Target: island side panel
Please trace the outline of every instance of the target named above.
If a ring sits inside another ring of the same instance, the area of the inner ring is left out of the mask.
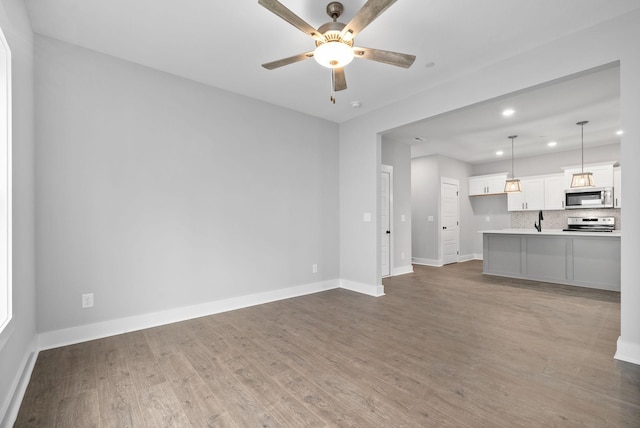
[[[541,236],[527,236],[525,244],[526,268],[525,277],[542,281],[566,283],[568,279],[567,272],[567,239],[563,237]]]
[[[566,236],[555,233],[541,234],[509,231],[501,232],[492,232],[483,233],[483,273],[491,275],[534,280],[616,291],[620,291],[620,236],[609,236],[601,234],[590,236],[582,236],[567,232]]]
[[[483,269],[484,273],[506,276],[521,277],[523,271],[522,244],[522,237],[516,235],[484,234],[483,241]]]
[[[573,280],[575,284],[588,287],[605,289],[609,290],[620,291],[621,275],[620,269],[621,261],[620,238],[599,238],[577,237],[573,239]]]

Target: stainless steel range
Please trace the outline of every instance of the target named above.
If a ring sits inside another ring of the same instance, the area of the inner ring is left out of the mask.
[[[568,227],[562,231],[595,232],[612,232],[615,228],[615,217],[568,217]]]

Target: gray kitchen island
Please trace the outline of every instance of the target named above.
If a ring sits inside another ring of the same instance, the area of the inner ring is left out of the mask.
[[[609,232],[585,232],[550,230],[505,229],[483,231],[483,274],[534,280],[616,291],[620,291],[620,246],[621,234],[620,230]]]

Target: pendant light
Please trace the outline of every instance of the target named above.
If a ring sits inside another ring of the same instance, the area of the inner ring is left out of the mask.
[[[506,180],[505,185],[504,192],[509,193],[521,192],[520,180],[515,178],[514,167],[514,139],[517,138],[517,135],[512,135],[507,138],[511,139],[511,148],[512,166],[511,170],[512,174],[512,178]]]
[[[590,187],[594,187],[593,173],[584,171],[584,125],[588,123],[588,121],[581,121],[576,123],[576,124],[581,126],[581,141],[582,165],[580,173],[573,174],[571,184],[571,188]]]

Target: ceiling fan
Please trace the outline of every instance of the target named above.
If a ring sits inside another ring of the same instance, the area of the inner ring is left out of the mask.
[[[397,0],[368,0],[347,25],[337,21],[344,11],[343,5],[339,2],[330,2],[327,6],[326,11],[332,21],[322,25],[316,30],[277,0],[258,0],[258,3],[303,32],[315,40],[315,50],[267,63],[261,65],[265,68],[271,70],[313,57],[319,64],[331,69],[332,91],[330,101],[335,104],[335,92],[347,89],[344,67],[350,63],[354,57],[367,59],[405,68],[409,68],[415,60],[416,56],[401,53],[354,46],[354,40],[356,35],[372,22]]]

